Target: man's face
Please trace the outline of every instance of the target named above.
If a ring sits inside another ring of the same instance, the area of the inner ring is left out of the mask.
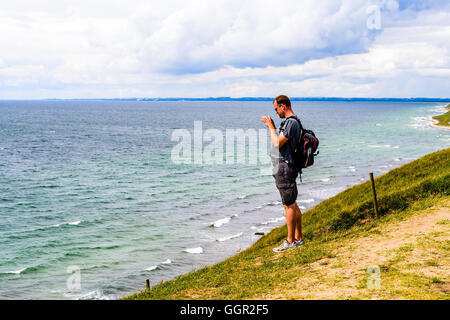
[[[275,111],[278,115],[281,118],[285,118],[285,106],[282,104],[278,104],[275,100],[273,103]]]

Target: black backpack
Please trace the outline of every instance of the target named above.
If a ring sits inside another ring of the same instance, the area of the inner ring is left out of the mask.
[[[302,169],[310,167],[314,164],[314,157],[318,155],[319,151],[317,150],[319,145],[319,141],[312,130],[304,129],[299,119],[295,115],[288,118],[296,119],[300,126],[300,137],[298,141],[297,145],[293,146],[289,144],[291,147],[294,164],[299,172],[301,178]]]

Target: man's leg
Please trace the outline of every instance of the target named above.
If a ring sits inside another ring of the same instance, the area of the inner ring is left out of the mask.
[[[300,240],[303,239],[302,230],[302,214],[296,202],[292,205],[295,207],[296,217],[296,223],[295,234],[295,238],[296,240]]]
[[[297,227],[298,215],[296,209],[295,210],[296,203],[293,204],[289,206],[283,205],[285,209],[286,217],[286,221],[288,232],[288,234],[287,239],[289,243],[293,243],[297,234]]]
[[[291,244],[295,240],[299,240],[303,239],[302,230],[302,216],[301,211],[296,202],[289,206],[283,205],[285,209],[286,215],[286,222],[288,231],[288,235],[287,239]]]

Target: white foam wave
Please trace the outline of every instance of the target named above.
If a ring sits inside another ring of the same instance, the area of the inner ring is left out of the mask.
[[[278,217],[280,218],[275,218],[265,222],[260,223],[263,225],[266,225],[272,223],[276,223],[285,219],[285,217]]]
[[[390,144],[387,144],[383,145],[368,145],[369,148],[391,148],[391,145]]]
[[[431,112],[440,113],[440,114],[445,113],[447,112],[446,105],[442,105],[440,106],[436,106],[430,109]]]
[[[320,180],[323,182],[327,182],[330,181],[330,178],[325,178]]]
[[[170,264],[173,262],[169,259],[168,259],[163,262],[161,263],[164,264]]]
[[[182,250],[185,252],[193,254],[199,254],[203,253],[203,248],[201,247],[196,247],[194,248],[189,248]]]
[[[14,274],[19,275],[28,268],[22,268],[22,269],[12,271],[8,271],[4,273],[6,274]]]
[[[302,210],[306,210],[306,207],[302,206],[300,206],[298,207]]]
[[[76,296],[76,299],[81,300],[110,300],[115,298],[104,294],[102,290],[94,290],[89,292],[88,292],[79,296]],[[73,295],[69,294],[64,294],[64,296],[71,297],[73,297]]]
[[[424,116],[419,116],[421,117],[411,117],[411,122],[409,125],[410,127],[417,128],[424,128],[428,127],[430,123],[430,119],[428,117]]]
[[[213,225],[214,227],[218,228],[225,224],[229,223],[229,222],[231,219],[231,217],[225,217],[227,218],[220,219],[214,222]]]
[[[311,198],[311,199],[300,200],[297,202],[302,203],[311,203],[315,201],[315,200]]]
[[[216,240],[220,242],[221,242],[233,239],[239,237],[243,235],[242,231],[241,233],[233,235],[227,237],[223,237]]]
[[[147,271],[152,271],[157,269],[159,267],[156,265],[152,266],[149,266],[151,267],[144,269]]]
[[[56,224],[49,227],[59,227],[63,225],[78,225],[82,222],[80,221],[75,221],[71,222],[65,223]]]

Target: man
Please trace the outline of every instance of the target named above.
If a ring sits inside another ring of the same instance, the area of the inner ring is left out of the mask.
[[[281,119],[286,119],[280,124],[280,128],[276,131],[272,118],[264,115],[261,119],[269,129],[270,133],[270,137],[273,145],[272,154],[274,160],[274,173],[275,183],[280,193],[286,216],[286,221],[288,232],[287,237],[279,247],[272,249],[276,252],[298,247],[304,244],[302,232],[301,212],[296,202],[298,193],[296,179],[298,175],[298,171],[294,165],[293,160],[292,151],[300,138],[301,128],[291,107],[290,99],[284,95],[280,95],[274,99],[273,104],[275,111]]]

